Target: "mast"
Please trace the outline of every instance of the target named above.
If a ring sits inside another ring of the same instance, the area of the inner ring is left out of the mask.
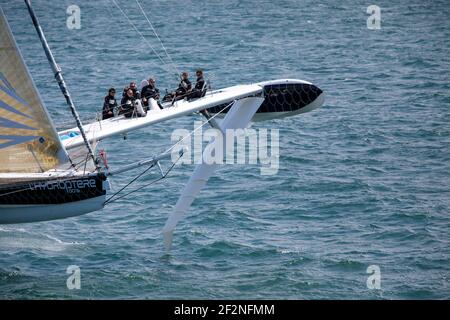
[[[30,0],[25,0],[28,10],[43,47],[45,53],[54,74],[59,87],[63,94],[75,120],[78,128],[79,129],[85,144],[88,150],[89,155],[92,159],[96,166],[96,162],[93,150],[87,138],[79,116],[72,99],[69,93],[66,85],[62,75],[60,67],[58,66],[50,49],[44,34],[37,18],[31,5]]]

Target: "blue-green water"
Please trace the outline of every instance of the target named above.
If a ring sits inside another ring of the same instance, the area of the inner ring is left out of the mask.
[[[325,107],[305,115],[258,124],[255,128],[280,128],[280,170],[276,176],[260,176],[258,166],[225,166],[216,173],[177,229],[173,250],[165,255],[160,232],[194,166],[177,166],[169,179],[95,213],[60,221],[0,227],[0,298],[146,298],[150,299],[181,298],[382,299],[449,299],[450,251],[449,245],[450,165],[450,7],[446,1],[338,1],[171,1],[141,0],[142,4],[178,68],[192,71],[203,67],[215,88],[276,78],[301,78],[317,84],[327,93]],[[159,61],[110,1],[54,1],[34,0],[35,9],[83,119],[92,119],[109,87],[121,88],[128,82],[156,74],[161,89],[177,86],[173,76],[156,67]],[[71,120],[46,61],[23,2],[0,0],[42,96],[56,123],[62,128]],[[197,115],[158,125],[130,134],[127,141],[112,138],[103,142],[113,167],[147,157],[171,145],[170,134],[176,128],[192,129]],[[118,1],[159,53],[164,53],[133,1]],[[75,3],[81,7],[81,30],[68,30],[66,26],[66,7]],[[366,8],[370,3],[381,7],[381,30],[368,30]],[[71,264],[81,268],[81,290],[68,290],[66,269]],[[379,265],[381,273],[381,290],[369,290],[366,285],[369,265]],[[116,191],[132,174],[112,180]]]

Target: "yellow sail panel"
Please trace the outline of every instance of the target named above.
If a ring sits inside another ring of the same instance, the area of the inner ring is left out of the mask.
[[[54,168],[68,161],[66,152],[60,141],[57,133],[35,86],[17,46],[14,39],[4,14],[0,8],[0,173],[7,172],[15,172],[32,173],[43,172]]]

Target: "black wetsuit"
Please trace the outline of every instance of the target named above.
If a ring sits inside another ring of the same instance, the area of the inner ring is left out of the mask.
[[[146,98],[147,99],[152,98],[156,100],[158,100],[160,96],[159,91],[159,89],[150,84],[145,86],[142,89],[142,95],[141,93],[142,98]]]
[[[131,89],[133,90],[134,97],[135,99],[139,99],[141,98],[141,94],[140,94],[139,90],[135,89]],[[127,87],[125,87],[123,92],[122,94],[122,98],[127,97],[127,96],[126,92],[130,89],[127,85]]]
[[[103,120],[114,117],[114,109],[117,108],[117,102],[114,96],[110,96],[109,93],[106,97],[105,95],[102,113],[102,118]],[[109,112],[112,112],[112,114],[109,114]]]
[[[153,85],[150,84],[145,86],[142,89],[141,97],[146,99],[147,100],[143,101],[143,105],[145,106],[147,111],[149,110],[149,104],[148,99],[152,98],[155,99],[160,107],[161,109],[161,105],[159,101],[160,97],[160,93],[158,88],[157,88]]]
[[[196,81],[195,89],[198,90],[202,91],[204,87],[205,83],[205,81],[203,77],[203,76],[199,77],[198,77]]]
[[[192,85],[189,79],[182,79],[180,83],[178,88],[176,91],[176,95],[182,95],[188,92],[192,89]]]
[[[132,117],[134,110],[135,100],[137,100],[133,97],[129,98],[127,94],[126,96],[122,98],[121,103],[120,112],[119,110],[119,115],[125,115],[126,118]]]
[[[173,92],[168,93],[163,97],[162,101],[164,102],[181,100],[185,97],[188,97],[187,93],[191,91],[192,87],[192,85],[189,79],[182,79],[177,89]]]
[[[203,91],[205,83],[205,81],[203,77],[198,77],[196,83],[196,84],[192,92],[189,96],[189,99],[199,98],[203,96]]]

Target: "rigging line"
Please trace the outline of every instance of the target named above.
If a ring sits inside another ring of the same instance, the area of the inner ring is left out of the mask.
[[[79,162],[74,162],[72,166],[65,170],[70,170],[72,167],[77,173],[80,167],[84,162],[85,161],[83,156],[74,156],[74,160],[78,161]],[[80,158],[84,159],[80,161],[79,160]]]
[[[42,167],[40,162],[32,148],[31,144],[29,144],[28,143],[27,148],[30,152],[38,165],[42,173],[43,172],[45,171]]]
[[[222,113],[225,109],[229,108],[232,104],[234,104],[236,100],[235,100],[231,102],[217,113],[215,114],[211,117],[205,122],[193,130],[188,134],[181,139],[180,140],[165,151],[162,154],[168,153],[180,143],[189,137],[208,123],[217,116]]]
[[[31,187],[27,187],[27,188],[17,190],[6,193],[0,194],[0,197],[5,196],[16,193],[25,191],[33,189]]]
[[[74,159],[81,159],[79,158],[83,159],[78,162],[74,164],[74,168],[76,172],[77,171],[78,172],[81,167],[81,164],[82,166],[85,162],[85,158],[83,156],[79,156]]]
[[[161,177],[154,180],[149,183],[142,186],[133,190],[132,190],[125,194],[119,197],[117,197],[111,201],[108,201],[115,195],[116,195],[123,190],[124,189],[122,189],[117,192],[107,200],[105,201],[104,205],[108,204],[106,203],[111,203],[123,198],[131,194],[149,186],[158,182],[166,178],[169,173],[171,172],[174,167],[178,162],[181,159],[182,155],[171,165],[171,166]],[[153,164],[152,167],[154,166]]]
[[[84,162],[83,176],[84,174],[85,176],[86,172],[87,164],[89,159],[88,156],[87,156]]]
[[[97,150],[98,143],[95,138],[96,131],[96,127],[94,126],[92,133],[92,138],[91,142],[93,147],[94,154],[95,154]],[[84,162],[84,165],[83,174],[86,174],[86,172],[88,164],[89,158],[87,157],[81,162]],[[95,167],[95,162],[94,165]]]
[[[0,194],[0,197],[5,196],[16,193],[26,191],[31,189],[29,186],[28,188],[22,189],[17,190],[6,193]]]
[[[136,0],[136,2],[138,5],[141,11],[151,28],[153,32],[159,41],[164,51],[171,63],[173,67],[177,74],[178,76],[180,73],[180,72],[176,65],[169,54],[162,41],[156,31],[153,25],[142,7],[138,0]]]
[[[142,176],[147,172],[153,167],[154,167],[154,164],[152,164],[146,169],[134,178],[128,183],[118,191],[115,193],[104,202],[104,204],[105,204],[111,201],[111,199],[115,197],[115,196],[126,188]]]
[[[88,133],[93,132],[93,138],[89,140],[94,141],[95,131],[98,128],[90,123],[90,124],[87,124],[91,126],[89,128],[86,132]],[[77,141],[75,140],[73,140],[65,144],[65,146],[66,150],[71,148],[69,147]],[[119,114],[118,113],[115,117],[114,115],[114,119],[121,119],[120,117],[124,118],[124,116]],[[121,107],[126,106],[126,104],[119,104],[117,110],[120,110]],[[95,122],[100,128],[101,131],[101,120]],[[70,129],[64,129],[61,131],[70,131]],[[137,117],[132,117],[132,119],[136,118]],[[88,118],[85,119],[88,120]]]
[[[142,38],[147,44],[153,52],[158,58],[162,63],[164,66],[167,65],[167,64],[158,53],[157,53],[153,47],[150,43],[139,30],[133,23],[129,17],[128,16],[117,3],[115,0],[111,0],[114,4],[121,12],[127,20],[129,23],[134,29]],[[163,68],[165,71],[170,72],[168,69],[164,68]],[[156,65],[158,64],[152,63]]]
[[[112,203],[125,197],[129,195],[142,189],[143,188],[147,187],[165,178],[165,176],[159,178],[155,180],[154,180],[148,184],[141,187],[133,190],[121,196],[117,197],[114,199],[110,201],[105,201],[104,205],[111,203]]]
[[[72,159],[67,151],[66,149],[66,152],[67,156],[70,161],[70,166],[67,167],[67,169],[62,169],[66,171],[73,169],[76,171],[77,171],[77,166],[78,164],[73,161],[77,159],[77,157],[74,157],[74,159]],[[61,166],[61,168],[65,168],[65,166]]]
[[[142,33],[135,25],[124,11],[120,6],[115,0],[111,0],[116,7],[120,10],[123,15],[136,32],[140,35],[145,42],[146,42],[153,52],[163,64],[163,65],[167,65],[167,64],[164,60],[156,51],[153,47],[148,41]]]
[[[76,122],[86,147],[88,150],[90,155],[95,163],[95,158],[93,152],[89,143],[87,139],[77,110],[71,97],[66,86],[60,67],[58,66],[50,49],[47,41],[37,18],[29,0],[25,0],[28,10],[34,26],[39,37],[48,61],[50,65],[60,89],[65,98],[66,102],[69,107],[73,117]]]

